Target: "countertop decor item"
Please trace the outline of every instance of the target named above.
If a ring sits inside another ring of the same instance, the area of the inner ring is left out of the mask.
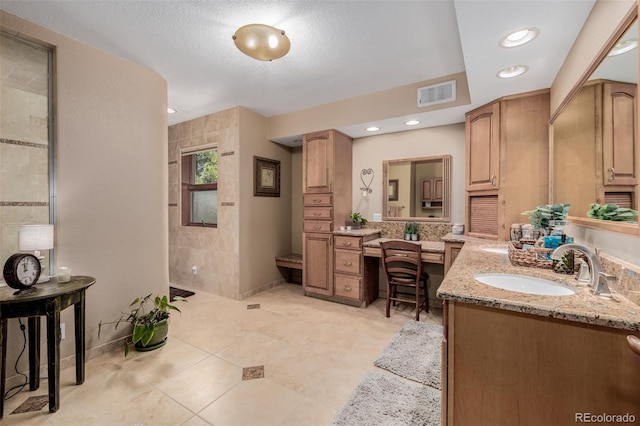
[[[591,203],[590,209],[587,213],[587,217],[595,219],[612,221],[627,222],[637,222],[638,215],[638,211],[629,208],[621,207],[616,204],[611,203],[600,205],[596,203]]]
[[[133,333],[130,339],[125,339],[125,357],[129,352],[131,343],[135,345],[135,349],[139,351],[148,351],[156,349],[163,346],[166,342],[168,331],[168,321],[172,310],[181,313],[180,309],[170,303],[169,299],[167,295],[154,297],[150,294],[144,297],[139,297],[133,300],[129,307],[131,310],[129,314],[123,314],[118,320],[109,322],[100,322],[98,329],[99,336],[103,325],[110,324],[115,324],[116,329],[121,322],[130,322],[133,326]],[[170,302],[180,301],[186,302],[185,298],[175,295]],[[147,312],[146,306],[147,303],[153,303],[153,308]]]
[[[41,283],[48,282],[51,277],[42,273],[46,268],[43,262],[45,258],[40,252],[42,250],[50,250],[54,248],[54,225],[48,224],[36,225],[23,225],[19,226],[18,245],[19,251],[33,251],[34,256],[39,260],[41,272],[37,281],[37,283]]]
[[[355,230],[360,229],[368,223],[368,220],[361,215],[361,213],[357,212],[352,212],[349,216],[351,220],[351,225],[347,224],[347,226],[351,226],[351,228]]]
[[[549,229],[552,225],[552,221],[565,221],[570,208],[570,204],[565,204],[555,203],[557,204],[541,205],[532,210],[522,212],[523,215],[528,215],[530,224],[537,228]]]

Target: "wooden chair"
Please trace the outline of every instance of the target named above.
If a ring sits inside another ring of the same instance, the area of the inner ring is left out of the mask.
[[[387,281],[386,316],[390,318],[390,308],[392,300],[394,307],[397,302],[414,304],[416,311],[415,321],[419,321],[419,315],[421,310],[429,311],[429,303],[427,285],[429,275],[422,269],[421,252],[421,244],[399,240],[389,240],[381,243],[383,268],[386,275]]]

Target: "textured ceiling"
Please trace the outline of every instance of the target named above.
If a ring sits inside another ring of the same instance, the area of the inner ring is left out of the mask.
[[[464,112],[500,96],[549,87],[590,11],[595,0],[529,1],[525,0],[327,1],[121,1],[1,0],[0,8],[72,38],[140,64],[157,72],[168,81],[168,104],[179,112],[168,117],[172,124],[239,105],[268,117],[457,73],[466,69],[472,104],[423,114],[421,127],[464,121]],[[235,48],[231,38],[237,28],[248,23],[270,24],[285,30],[291,41],[291,52],[284,58],[270,62],[259,62],[244,55]],[[541,35],[529,45],[514,49],[498,48],[498,40],[511,31],[532,25],[541,29]],[[529,65],[529,72],[513,80],[497,80],[496,71],[520,63]],[[405,130],[391,111],[388,119],[376,122],[387,132]],[[354,137],[364,136],[364,122],[340,129]]]

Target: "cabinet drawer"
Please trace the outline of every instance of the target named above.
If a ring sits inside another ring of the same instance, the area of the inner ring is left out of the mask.
[[[421,258],[423,262],[425,262],[439,264],[444,264],[444,255],[443,253],[423,252],[422,251]]]
[[[336,248],[356,250],[361,250],[362,246],[362,237],[352,237],[336,235],[334,239],[335,245]]]
[[[304,194],[303,197],[303,202],[305,206],[332,206],[332,194]]]
[[[332,219],[332,207],[305,207],[304,209],[303,218],[306,219]]]
[[[331,232],[333,229],[333,222],[325,220],[305,220],[303,227],[305,232]]]
[[[361,300],[361,278],[356,276],[346,276],[338,274],[335,274],[334,281],[334,291],[336,296],[338,296],[356,300]]]
[[[339,272],[355,274],[361,275],[361,260],[362,256],[360,251],[348,250],[335,249],[335,271]]]

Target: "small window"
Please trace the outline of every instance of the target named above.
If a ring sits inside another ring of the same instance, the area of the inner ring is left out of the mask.
[[[217,148],[182,154],[182,182],[181,186],[182,198],[182,226],[202,226],[217,227],[217,204],[218,158]]]

